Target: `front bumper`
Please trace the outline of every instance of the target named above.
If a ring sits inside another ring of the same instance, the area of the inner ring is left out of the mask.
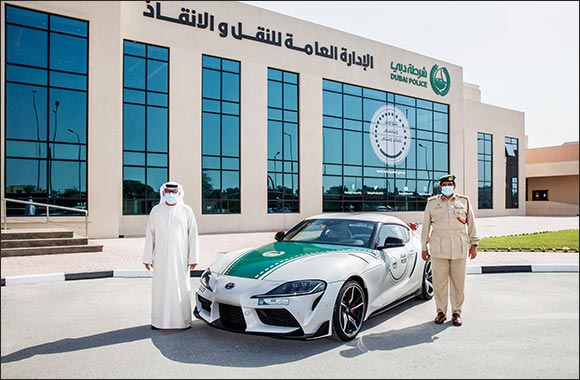
[[[245,333],[262,334],[277,337],[286,337],[307,339],[328,336],[331,332],[331,326],[332,314],[339,284],[328,284],[325,291],[307,295],[287,297],[263,298],[253,298],[253,296],[266,293],[283,282],[278,282],[227,276],[214,274],[210,285],[213,291],[200,284],[195,296],[195,316],[216,327]],[[235,284],[234,288],[227,289],[225,284]]]

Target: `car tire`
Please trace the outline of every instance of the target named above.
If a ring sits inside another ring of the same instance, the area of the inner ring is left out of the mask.
[[[427,260],[424,265],[423,272],[421,290],[420,298],[424,300],[428,300],[432,299],[434,295],[434,291],[432,277],[433,277],[432,272],[432,265],[431,260]]]
[[[332,333],[331,338],[334,340],[345,341],[349,341],[355,338],[361,330],[364,318],[366,312],[367,302],[365,293],[361,285],[357,281],[349,280],[343,285],[339,292],[333,309],[332,326]]]

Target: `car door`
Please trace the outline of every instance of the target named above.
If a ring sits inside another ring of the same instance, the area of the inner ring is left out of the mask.
[[[381,253],[386,263],[385,277],[383,280],[383,294],[382,292],[383,303],[386,305],[398,299],[403,293],[402,287],[404,286],[416,259],[417,252],[413,249],[410,241],[411,235],[409,229],[405,226],[397,224],[383,224],[379,230],[377,243],[379,247],[385,246],[387,242],[397,241],[394,239],[399,239],[405,245],[396,247],[388,247],[381,249]]]

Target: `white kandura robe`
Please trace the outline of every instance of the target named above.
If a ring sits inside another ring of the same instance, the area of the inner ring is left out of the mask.
[[[162,329],[180,329],[190,327],[192,314],[190,293],[191,289],[188,264],[198,263],[199,253],[198,233],[195,217],[191,208],[182,202],[178,202],[175,206],[168,206],[163,202],[153,207],[148,219],[143,262],[153,264],[152,299],[152,305],[151,322],[152,326]]]

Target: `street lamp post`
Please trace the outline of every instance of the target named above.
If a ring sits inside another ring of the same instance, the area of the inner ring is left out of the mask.
[[[48,151],[48,160],[49,160],[48,164],[49,166],[47,182],[48,182],[48,196],[50,200],[53,194],[52,183],[52,162],[55,155],[55,144],[57,133],[57,126],[58,128],[57,119],[57,114],[60,103],[57,99],[55,102],[55,107],[52,111],[55,115],[55,126],[52,140],[52,144],[49,144]]]
[[[36,122],[37,144],[37,180],[36,193],[39,193],[40,179],[40,159],[41,155],[40,140],[39,122],[38,118],[38,114],[36,104],[36,97],[35,97],[37,90],[32,90],[33,98],[33,107],[35,115]]]
[[[424,148],[425,152],[425,166],[427,171],[428,177],[428,186],[431,191],[430,185],[431,187],[431,182],[430,175],[428,167],[427,154],[427,147],[420,143],[418,143],[418,146],[422,148]]]
[[[283,134],[288,136],[289,137],[290,149],[291,169],[291,175],[292,191],[292,195],[294,198],[294,181],[293,164],[294,166],[293,159],[293,155],[292,140],[292,136],[289,134],[291,133],[283,132]]]
[[[276,161],[278,154],[279,156],[281,152],[279,150],[274,156],[273,161],[274,159],[274,190],[276,190],[276,186],[277,186],[275,178],[276,178],[277,174],[277,161]]]
[[[77,133],[73,130],[69,128],[68,131],[72,133],[76,136],[78,145],[78,153],[77,157],[78,163],[78,192],[79,200],[81,197],[81,153],[80,137],[78,133]]]

